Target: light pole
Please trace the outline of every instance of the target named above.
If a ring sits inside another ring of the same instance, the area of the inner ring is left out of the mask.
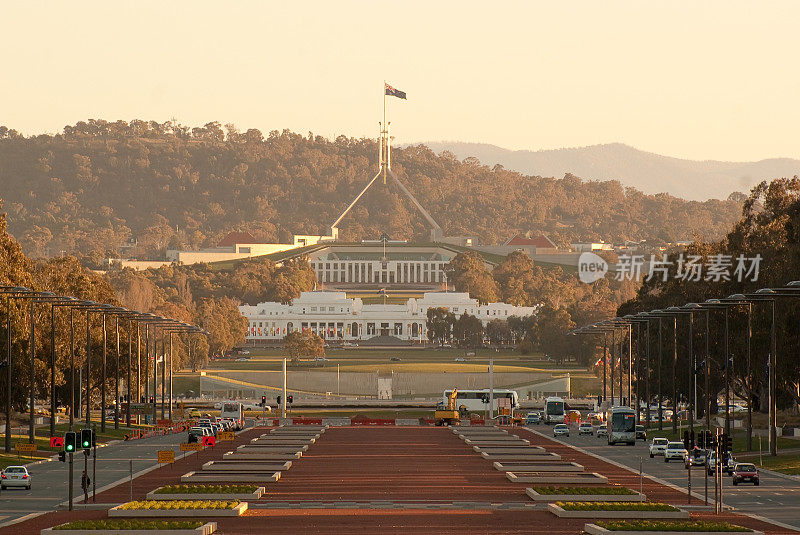
[[[12,345],[10,303],[12,299],[23,299],[34,291],[31,289],[19,286],[0,286],[0,291],[6,298],[6,331],[7,353],[4,365],[6,373],[6,406],[5,408],[6,416],[5,443],[4,448],[6,453],[11,452],[11,419],[12,397],[12,355],[11,351]]]

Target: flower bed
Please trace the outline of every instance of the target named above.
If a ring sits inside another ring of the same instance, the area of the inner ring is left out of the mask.
[[[585,502],[571,501],[569,502],[559,502],[548,504],[548,510],[559,517],[570,518],[582,518],[659,519],[688,519],[689,515],[687,511],[682,511],[668,504],[647,502]]]
[[[152,517],[209,516],[213,517],[230,516],[240,516],[248,507],[248,503],[232,500],[148,500],[129,502],[113,508],[109,510],[109,517]]]
[[[532,500],[540,502],[558,502],[562,501],[583,502],[645,502],[646,496],[621,486],[575,487],[549,487],[535,487],[526,489],[526,493]]]
[[[584,525],[584,531],[591,535],[674,535],[678,533],[690,533],[694,535],[713,535],[719,533],[747,533],[753,535],[763,535],[763,533],[725,522],[705,521],[663,521],[641,520],[626,520],[624,521],[604,521]]]
[[[260,498],[265,492],[265,488],[257,485],[226,485],[204,484],[191,485],[185,484],[169,485],[161,487],[150,492],[146,496],[147,500],[184,500],[190,497],[196,497],[205,500],[251,500]]]
[[[41,530],[41,535],[81,535],[87,533],[102,535],[120,534],[131,535],[152,535],[156,534],[181,535],[209,535],[216,530],[216,523],[193,520],[157,520],[135,519],[101,519],[97,520],[80,520]]]

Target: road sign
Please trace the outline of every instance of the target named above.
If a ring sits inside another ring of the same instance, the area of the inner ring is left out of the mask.
[[[194,443],[181,443],[180,446],[180,450],[185,452],[188,451],[201,451],[203,446],[200,442],[196,442]]]
[[[37,451],[37,445],[28,443],[16,443],[15,446],[16,451],[23,453],[31,453]]]
[[[216,443],[215,437],[211,436],[205,436],[203,437],[202,438],[202,445],[205,446],[215,446],[215,441]]]
[[[50,440],[50,447],[53,448],[64,448],[64,438],[62,437],[51,437]]]
[[[130,408],[130,413],[133,415],[143,415],[152,414],[152,405],[144,403],[122,403],[122,412],[124,413],[127,409],[128,405]]]
[[[175,459],[175,454],[174,450],[158,450],[158,463],[173,463]]]
[[[235,433],[232,431],[222,431],[224,432],[219,432],[218,435],[217,439],[222,442],[223,441],[233,441],[235,438]]]

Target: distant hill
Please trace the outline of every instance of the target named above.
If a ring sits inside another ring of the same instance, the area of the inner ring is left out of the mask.
[[[747,193],[752,186],[762,181],[800,174],[800,160],[785,158],[768,159],[755,162],[694,161],[664,156],[639,150],[623,144],[616,143],[575,148],[535,151],[523,150],[513,151],[489,144],[454,142],[423,142],[432,150],[437,153],[447,150],[460,159],[475,157],[488,166],[499,164],[508,169],[535,176],[551,176],[560,177],[570,173],[586,180],[618,180],[625,186],[629,186],[650,194],[666,192],[674,196],[690,200],[725,199],[733,191]]]

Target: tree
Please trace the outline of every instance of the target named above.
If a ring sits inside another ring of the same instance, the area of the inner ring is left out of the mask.
[[[576,327],[567,310],[544,306],[539,312],[533,332],[536,346],[542,353],[553,357],[563,364],[565,357],[573,353],[574,337],[568,336],[569,332]]]
[[[472,251],[459,253],[444,267],[447,278],[459,291],[466,292],[481,304],[497,301],[498,295],[497,284],[488,270],[480,254]]]
[[[507,321],[499,319],[493,319],[486,325],[486,334],[492,344],[497,345],[501,345],[510,342],[512,338],[512,333]]]
[[[451,340],[453,327],[455,320],[455,315],[443,307],[437,307],[427,309],[427,317],[426,324],[428,340],[432,342],[437,342],[441,345],[447,343]]]
[[[301,358],[308,358],[325,357],[324,341],[321,337],[309,330],[303,331],[295,331],[288,334],[284,337],[284,353],[290,357],[292,362],[297,362]]]
[[[456,320],[453,326],[453,337],[462,347],[475,348],[479,347],[482,343],[484,332],[483,324],[480,319],[472,315],[464,313]]]
[[[530,306],[534,303],[533,294],[535,289],[534,270],[534,264],[531,258],[521,251],[514,251],[506,257],[504,261],[497,265],[491,273],[497,283],[502,301],[517,306]],[[541,270],[537,271],[541,274]]]

